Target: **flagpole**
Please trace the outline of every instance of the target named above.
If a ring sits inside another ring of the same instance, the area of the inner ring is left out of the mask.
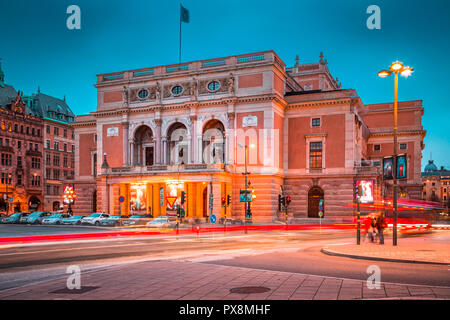
[[[182,10],[181,6],[181,2],[180,4],[180,16],[179,20],[180,24],[180,28],[179,45],[179,64],[181,64],[181,43],[182,27],[181,10]]]

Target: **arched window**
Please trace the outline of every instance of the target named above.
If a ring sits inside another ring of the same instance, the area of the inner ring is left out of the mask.
[[[219,120],[214,119],[207,122],[203,129],[202,140],[202,162],[207,164],[216,163],[225,163],[225,130],[223,125]]]
[[[168,164],[187,164],[189,157],[189,144],[186,126],[180,122],[176,122],[170,126],[167,136],[168,142]]]
[[[134,135],[134,165],[143,165],[150,166],[154,164],[154,143],[153,134],[151,128],[145,125],[141,125],[136,131]]]

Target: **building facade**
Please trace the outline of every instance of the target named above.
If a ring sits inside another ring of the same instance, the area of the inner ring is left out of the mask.
[[[0,107],[1,115],[0,145],[2,160],[2,177],[0,191],[2,196],[0,202],[0,211],[6,211],[10,213],[18,211],[53,210],[60,210],[62,202],[63,187],[72,181],[74,176],[74,134],[71,125],[74,119],[74,115],[64,100],[58,99],[39,92],[26,97],[5,82],[5,76],[0,65]]]
[[[450,206],[450,171],[441,166],[440,169],[435,165],[433,160],[429,160],[422,173],[423,189],[423,200],[431,201],[436,202],[440,202],[449,209]]]
[[[77,117],[73,126],[75,130],[75,183],[76,193],[80,195],[73,212],[87,214],[97,210],[116,214],[148,213],[154,216],[172,214],[182,190],[187,193],[187,202],[184,206],[187,218],[207,218],[212,212],[221,218],[226,214],[221,199],[230,194],[233,202],[227,209],[227,217],[244,218],[244,204],[240,199],[246,164],[250,186],[257,198],[250,204],[254,221],[284,220],[284,213],[278,211],[278,194],[290,195],[293,200],[287,211],[291,218],[318,217],[319,202],[324,199],[326,216],[348,216],[353,215],[354,187],[357,180],[372,180],[374,202],[389,194],[389,183],[382,182],[380,162],[392,147],[392,104],[365,105],[354,89],[342,89],[338,80],[333,78],[322,54],[318,63],[302,64],[297,61],[289,69],[273,50],[256,53],[98,75],[96,84],[98,101],[97,110],[89,114]],[[408,145],[407,153],[409,166],[408,179],[403,184],[405,197],[421,197],[420,162],[425,132],[420,124],[423,111],[421,101],[400,103],[400,142]],[[382,152],[372,152],[374,143],[383,147]]]

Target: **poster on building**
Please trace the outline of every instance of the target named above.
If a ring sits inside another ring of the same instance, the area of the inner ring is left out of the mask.
[[[360,191],[360,203],[368,204],[372,204],[374,201],[374,180],[356,180],[355,182],[355,186],[356,188],[357,186]]]
[[[146,185],[132,185],[134,184],[130,185],[130,206],[132,213],[145,213],[146,211],[146,203],[147,201],[146,196],[147,192]]]
[[[383,160],[383,179],[386,180],[392,180],[393,178],[393,157],[385,157]]]
[[[396,173],[396,178],[399,179],[406,179],[407,177],[407,161],[406,154],[401,154],[397,156],[396,167],[397,168]]]

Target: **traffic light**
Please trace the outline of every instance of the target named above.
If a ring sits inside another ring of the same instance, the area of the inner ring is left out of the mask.
[[[184,204],[186,201],[186,192],[182,191],[181,192],[181,204]]]
[[[285,205],[285,197],[280,194],[278,196],[278,205],[279,211],[282,211]]]
[[[221,198],[222,206],[224,206],[226,202],[226,198],[224,197]]]
[[[291,196],[287,196],[286,199],[286,205],[289,205],[291,201]]]
[[[227,205],[229,206],[231,203],[231,195],[227,195]]]

